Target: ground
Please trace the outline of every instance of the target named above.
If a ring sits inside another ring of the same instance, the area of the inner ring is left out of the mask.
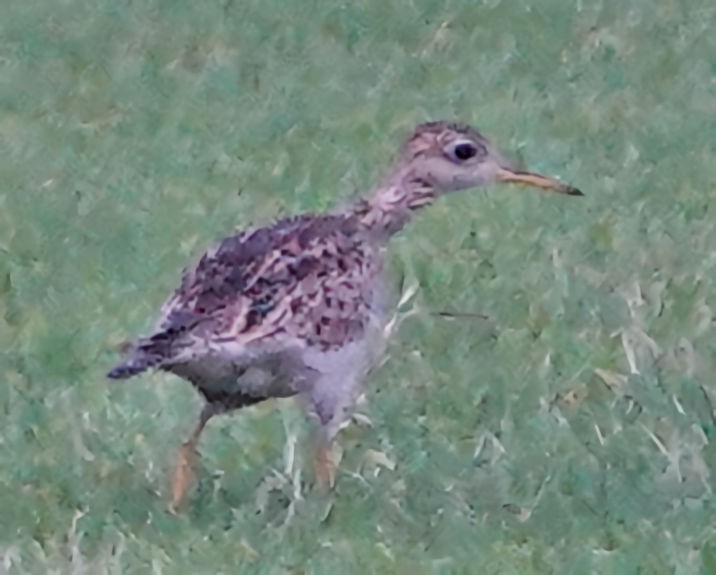
[[[715,441],[716,172],[713,119],[716,108],[716,5],[708,0],[644,0],[564,3],[560,0],[383,2],[191,1],[10,0],[4,4],[0,32],[0,398],[4,422],[0,440],[0,570],[9,573],[497,573],[716,574]],[[388,361],[373,374],[356,424],[342,433],[343,460],[334,493],[311,488],[307,426],[293,402],[273,402],[212,422],[202,440],[198,487],[184,510],[169,512],[169,476],[175,449],[190,432],[201,404],[189,386],[174,377],[151,375],[117,385],[103,378],[124,339],[144,331],[186,262],[231,230],[286,214],[340,206],[374,183],[413,124],[432,118],[474,122],[509,155],[582,188],[586,198],[567,198],[508,186],[452,195],[421,215],[391,247],[392,277],[407,290],[418,286],[388,352]],[[445,318],[440,311],[487,315]]]

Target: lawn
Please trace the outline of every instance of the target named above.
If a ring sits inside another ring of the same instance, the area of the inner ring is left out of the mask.
[[[711,0],[613,0],[567,3],[557,0],[246,1],[5,0],[0,20],[0,391],[0,573],[18,573],[513,574],[716,574],[716,333],[716,6]],[[120,384],[103,378],[124,339],[143,333],[186,262],[231,230],[291,213],[330,209],[369,189],[387,166],[400,140],[420,121],[445,118],[475,123],[514,159],[579,186],[587,196],[579,199],[508,187],[452,194],[421,214],[391,245],[393,281],[417,293],[401,310],[403,320],[359,407],[359,421],[340,435],[344,452],[336,488],[328,494],[312,487],[308,426],[294,402],[270,402],[212,422],[202,439],[199,481],[185,509],[171,513],[168,486],[175,451],[193,427],[201,402],[187,383],[156,373]]]

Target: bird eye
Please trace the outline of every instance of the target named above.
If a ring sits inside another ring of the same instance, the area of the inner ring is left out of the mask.
[[[456,160],[465,161],[476,156],[477,154],[485,155],[485,149],[478,149],[478,146],[472,142],[459,142],[452,148],[452,155]]]

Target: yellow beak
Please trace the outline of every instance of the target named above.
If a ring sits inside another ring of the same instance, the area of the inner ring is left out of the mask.
[[[562,183],[552,178],[535,173],[523,171],[515,171],[505,168],[500,168],[497,175],[497,180],[506,183],[513,183],[531,186],[568,195],[579,196],[585,195],[579,189]]]

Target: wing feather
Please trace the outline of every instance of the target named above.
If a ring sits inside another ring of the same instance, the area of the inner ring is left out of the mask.
[[[351,217],[339,215],[315,216],[306,215],[279,221],[272,226],[239,233],[225,239],[201,257],[196,265],[185,271],[179,286],[162,307],[155,334],[139,341],[128,361],[114,371],[118,377],[128,377],[150,367],[166,365],[186,360],[189,356],[205,354],[212,346],[232,342],[238,345],[245,345],[285,335],[310,342],[311,338],[328,344],[357,334],[361,328],[360,317],[349,309],[339,318],[334,309],[322,314],[329,320],[323,326],[315,310],[327,302],[330,309],[331,297],[325,297],[333,291],[336,295],[350,293],[363,283],[365,271],[361,263],[370,256],[360,251],[368,249],[357,235],[357,224]]]

